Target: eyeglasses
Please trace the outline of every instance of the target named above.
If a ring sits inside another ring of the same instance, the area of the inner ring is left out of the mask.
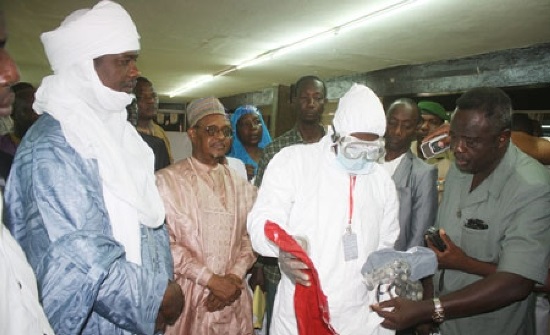
[[[207,134],[209,137],[213,137],[221,133],[225,138],[230,138],[234,135],[233,134],[231,127],[228,127],[228,126],[220,128],[214,125],[204,126],[199,125],[195,125],[194,128],[204,130]]]
[[[344,156],[349,159],[358,159],[362,157],[367,160],[377,160],[384,155],[384,141],[380,139],[373,141],[363,141],[351,136],[345,136],[339,140],[340,147]]]

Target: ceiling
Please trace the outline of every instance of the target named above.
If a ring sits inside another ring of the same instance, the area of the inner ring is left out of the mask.
[[[550,0],[420,0],[414,4],[396,11],[372,18],[364,25],[352,31],[339,34],[273,59],[218,77],[203,85],[173,98],[168,98],[168,93],[204,75],[217,73],[264,52],[329,29],[400,0],[203,0],[119,0],[133,18],[141,36],[141,50],[138,65],[142,74],[152,81],[163,102],[184,102],[194,98],[212,95],[222,97],[259,90],[279,84],[289,85],[302,75],[314,74],[324,79],[381,69],[399,65],[414,64],[464,57],[493,51],[527,46],[550,41]],[[7,48],[20,67],[22,81],[38,84],[50,71],[39,37],[41,32],[55,29],[67,14],[77,9],[94,6],[95,0],[0,0],[0,6],[6,13],[9,32],[9,41]]]

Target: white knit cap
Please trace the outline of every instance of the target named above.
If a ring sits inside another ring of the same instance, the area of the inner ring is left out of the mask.
[[[337,132],[342,136],[352,133],[371,133],[383,136],[386,129],[386,119],[383,107],[377,95],[369,88],[363,85],[354,83],[350,89],[339,101],[338,107],[335,113],[333,123]]]
[[[136,51],[140,49],[139,38],[136,27],[126,10],[116,3],[108,0],[102,0],[91,9],[81,9],[70,14],[57,29],[42,34],[41,38],[48,59],[55,74],[76,63],[110,54],[118,54],[129,51]]]

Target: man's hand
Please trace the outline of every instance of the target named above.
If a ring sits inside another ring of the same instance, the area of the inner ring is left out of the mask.
[[[405,329],[421,323],[425,323],[431,321],[431,315],[434,308],[432,302],[425,300],[416,302],[398,297],[393,299],[387,300],[375,305],[371,305],[370,308],[385,320],[381,324],[384,328],[399,330]]]
[[[157,317],[155,325],[155,332],[159,331],[164,332],[166,326],[174,323],[180,315],[183,309],[184,303],[184,297],[182,291],[180,287],[177,283],[170,280],[165,291],[163,298]]]
[[[432,132],[425,136],[423,140],[422,139],[422,143],[426,142],[438,136],[443,135],[449,135],[450,129],[450,124],[446,123],[444,123]],[[443,147],[450,145],[450,137],[448,136],[444,138],[438,142],[438,146]]]
[[[234,294],[227,299],[217,296],[215,292],[209,287],[211,291],[206,300],[204,304],[209,312],[212,312],[221,310],[227,306],[231,305],[234,301],[238,299],[244,287],[243,282],[241,278],[234,274],[228,274],[224,276],[213,275],[219,277],[209,281],[209,285],[212,282],[215,288],[220,277],[221,279],[219,288],[223,289],[224,285],[225,287],[227,283],[233,284],[237,289]],[[231,287],[231,285],[228,286]]]
[[[280,250],[279,257],[279,263],[281,271],[285,273],[293,283],[297,283],[306,286],[311,286],[309,275],[302,271],[308,269],[307,265],[302,262],[296,258],[291,254]]]
[[[240,277],[234,274],[229,273],[224,276],[226,278],[236,285],[237,286],[242,290],[244,288],[243,281]]]
[[[440,251],[433,245],[429,239],[426,239],[428,247],[432,249],[435,253],[437,257],[439,269],[451,269],[462,270],[461,265],[465,264],[469,257],[465,254],[463,250],[455,244],[445,232],[442,228],[439,234],[446,246],[446,248],[444,251]]]
[[[440,230],[440,235],[443,241],[447,246],[446,250],[442,252],[438,250],[427,240],[427,244],[435,253],[437,257],[439,269],[451,269],[460,271],[485,277],[496,272],[498,264],[480,261],[468,255],[448,237],[444,230]]]
[[[240,279],[235,280],[235,276],[237,279],[238,277],[232,274],[224,276],[213,274],[206,285],[209,290],[219,299],[225,303],[229,304],[236,300],[240,295],[243,287],[242,282]],[[237,284],[237,280],[239,281]]]
[[[430,335],[436,333],[438,333],[438,327],[433,322],[431,323],[425,323],[418,325],[415,329],[415,334],[418,335]]]
[[[544,285],[535,285],[533,290],[536,292],[539,292],[550,293],[550,271],[549,269],[548,274]]]
[[[227,306],[228,304],[219,299],[211,292],[210,292],[204,304],[208,312],[212,312],[221,310]]]

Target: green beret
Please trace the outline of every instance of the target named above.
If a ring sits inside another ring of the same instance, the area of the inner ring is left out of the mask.
[[[418,104],[419,109],[420,109],[422,114],[431,114],[437,116],[443,120],[448,121],[449,117],[444,108],[442,105],[436,102],[428,101],[420,101]]]

